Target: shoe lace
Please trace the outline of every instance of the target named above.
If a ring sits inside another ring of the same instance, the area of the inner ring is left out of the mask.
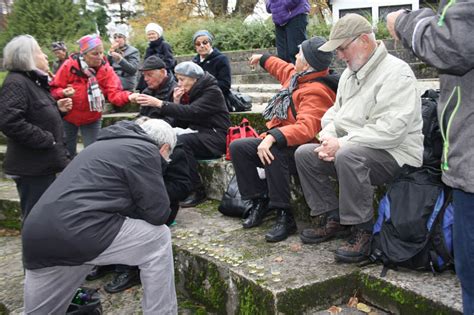
[[[348,241],[348,242],[350,245],[352,247],[359,243],[367,233],[366,231],[357,229],[358,230],[354,233],[352,233],[351,237]]]

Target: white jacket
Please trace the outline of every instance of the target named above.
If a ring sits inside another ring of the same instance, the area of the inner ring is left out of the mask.
[[[338,138],[341,147],[348,143],[376,149],[383,149],[391,154],[401,167],[405,164],[417,167],[422,165],[423,149],[422,123],[420,94],[417,89],[415,75],[407,63],[389,54],[382,41],[377,41],[378,46],[368,62],[358,71],[354,72],[347,67],[341,76],[334,106],[330,108],[322,118],[322,129],[319,136],[332,136]]]

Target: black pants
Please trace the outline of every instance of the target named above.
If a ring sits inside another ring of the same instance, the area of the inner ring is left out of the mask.
[[[269,149],[275,158],[270,165],[263,166],[257,154],[257,148],[262,140],[257,138],[246,138],[233,141],[230,146],[232,161],[235,171],[240,192],[243,199],[249,199],[260,198],[268,196],[270,209],[290,209],[290,174],[296,174],[296,167],[294,157],[295,147],[278,148],[275,144]],[[260,180],[256,167],[260,167],[265,169],[266,180]]]
[[[15,179],[16,184],[20,199],[20,203],[22,212],[22,217],[24,221],[33,207],[50,185],[52,184],[56,177],[54,173],[53,175],[36,176],[22,176]]]
[[[308,14],[301,14],[294,17],[282,26],[275,24],[276,41],[277,53],[279,58],[294,64],[296,59],[295,55],[300,51],[298,47],[307,37],[306,29],[308,22]]]
[[[182,144],[185,152],[189,167],[190,176],[193,188],[193,190],[199,189],[202,185],[202,183],[198,171],[198,159],[211,159],[218,158],[223,154],[217,154],[212,150],[206,147],[199,138],[199,134],[195,133],[185,134],[178,136],[178,142]]]

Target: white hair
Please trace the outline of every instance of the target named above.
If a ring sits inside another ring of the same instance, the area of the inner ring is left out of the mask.
[[[304,55],[303,50],[301,46],[301,44],[299,47],[300,51],[299,49],[300,57],[300,61],[309,66],[308,70],[314,70],[314,69],[307,61]]]
[[[173,129],[166,121],[159,119],[151,119],[147,117],[141,117],[136,120],[136,122],[148,135],[151,139],[155,141],[160,148],[165,144],[168,144],[170,147],[170,156],[176,144],[177,140],[176,134]]]
[[[3,54],[4,58],[3,62],[3,66],[6,70],[10,71],[14,70],[19,71],[30,71],[36,69],[35,55],[40,48],[35,38],[30,35],[20,35],[15,37],[4,47]]]

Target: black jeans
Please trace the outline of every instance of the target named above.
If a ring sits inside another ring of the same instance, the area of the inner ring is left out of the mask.
[[[263,165],[257,155],[257,148],[262,140],[258,138],[246,138],[233,141],[230,146],[232,161],[236,175],[240,193],[243,199],[249,199],[262,198],[268,196],[270,209],[290,209],[290,174],[296,174],[296,167],[294,157],[295,147],[278,148],[275,144],[269,149],[275,158],[270,165]],[[256,167],[264,168],[266,177],[266,180],[260,179]]]
[[[17,189],[19,194],[23,220],[25,220],[27,216],[33,207],[50,185],[55,181],[56,175],[52,174],[53,175],[35,176],[23,176],[14,179],[16,183]]]
[[[216,155],[213,151],[207,148],[201,141],[197,133],[191,133],[189,134],[185,134],[178,136],[178,142],[183,144],[183,148],[186,154],[193,190],[199,189],[202,185],[202,183],[198,171],[198,159],[210,159],[219,158],[221,155]]]
[[[308,14],[301,14],[294,17],[283,26],[275,25],[277,54],[279,58],[294,64],[296,59],[295,55],[297,54],[299,50],[298,46],[307,38],[306,28],[308,23]]]

